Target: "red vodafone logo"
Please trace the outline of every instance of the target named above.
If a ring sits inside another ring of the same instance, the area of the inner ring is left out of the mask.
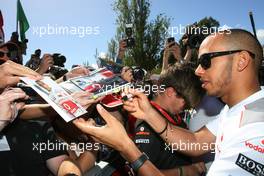
[[[264,147],[262,146],[262,142],[264,142],[264,140],[262,140],[261,143],[261,145],[254,144],[249,142],[250,141],[245,141],[245,146],[260,153],[264,154]]]
[[[264,146],[264,138],[261,142],[261,145]]]

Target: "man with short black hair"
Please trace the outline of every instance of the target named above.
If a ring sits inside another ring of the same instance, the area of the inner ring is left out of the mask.
[[[260,65],[260,61],[263,57],[262,48],[258,40],[250,32],[240,29],[230,29],[232,30],[222,31],[208,36],[202,43],[199,50],[199,65],[195,72],[203,82],[202,87],[206,90],[209,95],[213,95],[219,97],[227,104],[216,119],[198,131],[194,133],[178,127],[175,127],[160,135],[167,143],[178,145],[180,141],[187,144],[194,143],[199,146],[215,144],[216,157],[208,173],[210,176],[233,175],[264,175],[264,159],[263,155],[264,147],[264,90],[261,90],[258,78],[258,69]],[[137,170],[139,175],[162,175],[142,154],[131,141],[117,121],[106,112],[102,107],[98,106],[98,111],[108,124],[103,127],[95,127],[94,123],[76,119],[75,123],[79,128],[95,137],[102,142],[111,146],[120,151],[127,160],[132,163],[137,164]],[[166,125],[166,121],[154,110],[148,102],[145,95],[133,90],[128,91],[134,96],[133,100],[125,102],[125,109],[129,111],[134,116],[145,121],[157,132],[163,130]],[[213,148],[195,148],[191,147],[179,152],[194,156],[198,156],[207,152]]]

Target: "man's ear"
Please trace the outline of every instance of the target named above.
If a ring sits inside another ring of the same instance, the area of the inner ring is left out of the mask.
[[[244,70],[249,64],[251,58],[250,57],[249,53],[245,51],[243,51],[239,53],[239,56],[237,64],[237,70],[240,72]]]
[[[184,108],[186,103],[184,99],[181,97],[179,99],[180,104],[182,107],[183,110]]]
[[[165,94],[169,97],[175,96],[175,90],[171,87],[169,87],[165,89]]]

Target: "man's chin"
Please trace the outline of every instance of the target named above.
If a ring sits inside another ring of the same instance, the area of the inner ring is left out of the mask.
[[[215,91],[210,90],[212,91],[208,90],[206,90],[206,94],[209,96],[211,96],[220,97],[220,93]]]

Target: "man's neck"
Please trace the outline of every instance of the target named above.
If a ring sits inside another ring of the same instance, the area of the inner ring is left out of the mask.
[[[229,107],[230,108],[247,98],[260,90],[261,90],[259,84],[258,86],[250,87],[251,86],[247,87],[243,87],[243,88],[241,87],[239,92],[236,92],[234,91],[228,95],[222,97],[222,99]]]
[[[166,106],[166,101],[163,100],[165,99],[159,96],[155,97],[157,98],[154,98],[153,102],[154,102],[160,106],[160,107],[166,111],[169,111],[168,108],[167,104]]]

